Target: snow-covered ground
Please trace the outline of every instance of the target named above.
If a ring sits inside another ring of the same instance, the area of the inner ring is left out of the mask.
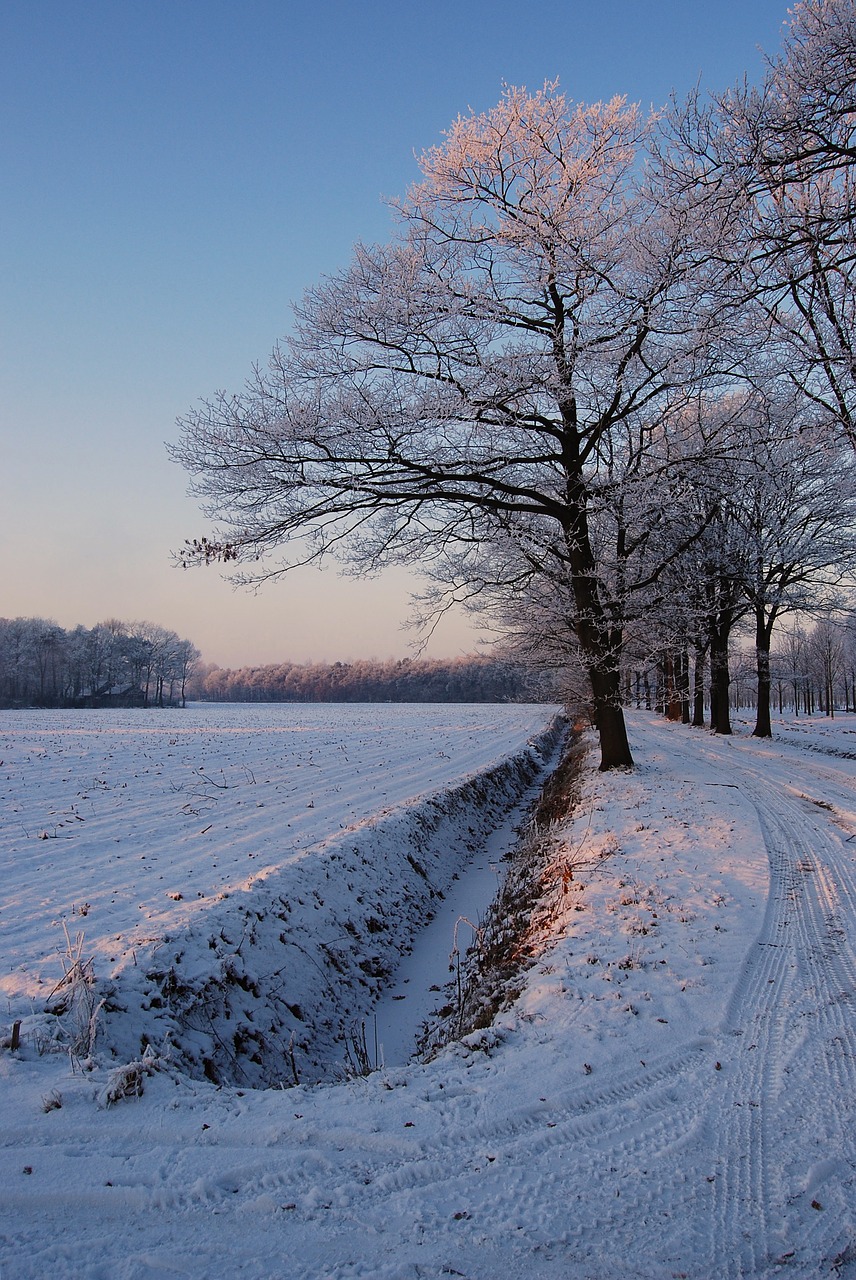
[[[220,979],[231,963],[233,998],[217,1024],[262,1016],[250,938],[285,897],[304,949],[333,946],[328,899],[372,898],[335,955],[356,999],[349,954],[372,957],[371,938],[386,939],[379,961],[410,945],[393,927],[395,894],[406,912],[405,869],[419,861],[411,893],[430,880],[429,914],[455,874],[442,851],[485,842],[484,807],[496,827],[525,775],[496,768],[545,727],[546,709],[483,709],[454,709],[474,718],[451,739],[473,738],[457,759],[438,735],[434,751],[452,756],[447,773],[394,784],[405,753],[387,726],[375,739],[387,794],[361,808],[350,782],[358,756],[327,772],[269,733],[236,732],[213,749],[166,737],[147,753],[133,733],[110,735],[105,719],[91,725],[102,764],[84,779],[74,770],[87,753],[70,719],[63,735],[47,717],[36,739],[33,718],[3,716],[0,749],[7,811],[0,944],[7,1017],[33,1029],[16,1054],[0,1049],[0,1271],[4,1280],[41,1276],[141,1280],[171,1277],[468,1277],[472,1280],[856,1275],[856,753],[850,719],[777,724],[774,743],[754,741],[744,726],[729,740],[634,712],[629,721],[637,769],[603,776],[588,757],[577,812],[559,834],[529,944],[536,954],[516,1005],[430,1063],[386,1066],[365,1078],[260,1090],[179,1072],[163,1047],[172,1039],[193,1067],[192,1047],[181,1043],[205,959]],[[85,931],[85,952],[114,993],[90,1071],[44,1052],[42,1004],[61,973],[56,947],[60,921]],[[139,1071],[145,1092],[105,1105],[126,1026],[153,1046]],[[286,775],[294,818],[268,812]],[[174,981],[147,978],[161,953]],[[334,822],[325,829],[307,825],[323,806]],[[488,710],[508,719],[483,730],[477,718]],[[362,883],[355,880],[366,863],[381,872]],[[131,997],[162,1005],[139,1013]],[[45,780],[63,774],[66,793]],[[278,862],[286,835],[291,862]],[[75,869],[89,856],[89,880]]]
[[[205,706],[173,712],[4,713],[0,718],[0,792],[4,809],[0,919],[0,994],[25,1035],[41,1044],[57,1027],[40,1012],[69,1001],[62,977],[77,950],[99,980],[104,1041],[119,1058],[137,1058],[148,1041],[161,1052],[165,1043],[184,1068],[218,1082],[258,1085],[319,1079],[343,1063],[349,1029],[365,1015],[416,934],[438,911],[462,866],[546,763],[556,710],[539,706],[280,706]],[[76,1006],[59,1025],[79,1040],[81,1009]],[[543,754],[528,744],[543,739]]]

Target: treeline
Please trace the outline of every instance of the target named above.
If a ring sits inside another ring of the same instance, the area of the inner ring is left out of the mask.
[[[72,707],[184,705],[188,682],[201,655],[193,644],[172,631],[151,622],[124,622],[113,618],[90,628],[79,626],[67,631],[53,621],[40,618],[0,619],[0,707]]]
[[[486,656],[468,656],[448,659],[335,662],[331,664],[295,664],[290,662],[231,670],[213,666],[198,672],[190,691],[194,698],[216,701],[269,702],[523,702],[560,700],[560,692],[553,678],[518,663]]]

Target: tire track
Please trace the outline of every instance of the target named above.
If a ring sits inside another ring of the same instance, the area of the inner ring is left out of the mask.
[[[641,1070],[627,1071],[604,1085],[575,1085],[544,1106],[467,1119],[466,1149],[454,1127],[414,1151],[401,1151],[392,1165],[358,1143],[363,1185],[354,1187],[334,1232],[346,1241],[348,1230],[366,1222],[381,1231],[391,1203],[403,1222],[410,1216],[443,1233],[456,1206],[486,1238],[497,1238],[520,1200],[533,1194],[532,1169],[538,1167],[539,1198],[547,1205],[567,1194],[567,1223],[547,1208],[530,1221],[518,1255],[532,1257],[542,1248],[556,1250],[569,1266],[591,1256],[595,1241],[602,1276],[622,1274],[622,1263],[634,1255],[640,1224],[664,1221],[664,1258],[668,1256],[667,1219],[682,1216],[683,1241],[695,1239],[692,1257],[705,1260],[695,1275],[737,1280],[771,1275],[787,1265],[793,1275],[825,1258],[831,1266],[853,1248],[847,1184],[856,1167],[850,1130],[856,1083],[856,1028],[852,1017],[856,974],[853,950],[856,892],[849,850],[826,805],[802,796],[793,786],[794,771],[770,770],[751,746],[741,750],[740,791],[754,808],[770,867],[769,891],[759,927],[728,1005],[715,1055],[723,1066],[712,1081],[712,1045],[695,1037]],[[851,1154],[827,1170],[806,1151],[806,1119],[819,1111],[817,1147]],[[733,749],[711,742],[697,752],[722,779],[735,779]],[[833,794],[848,805],[847,779],[832,769]],[[336,1146],[336,1133],[318,1132],[315,1151]],[[824,1211],[804,1211],[815,1199]]]
[[[797,1191],[800,1211],[812,1184],[805,1168],[805,1119],[821,1103],[831,1150],[853,1150],[847,1136],[856,1086],[856,1033],[849,1005],[856,967],[851,946],[856,905],[853,876],[840,835],[824,811],[807,806],[786,780],[773,778],[748,759],[740,775],[740,789],[755,809],[770,866],[770,885],[763,918],[728,1006],[717,1054],[724,1068],[710,1087],[710,1047],[697,1041],[598,1090],[579,1086],[548,1111],[522,1114],[501,1124],[489,1119],[469,1130],[477,1141],[495,1145],[505,1161],[540,1165],[543,1191],[574,1188],[576,1200],[560,1242],[569,1262],[589,1256],[592,1240],[599,1240],[599,1258],[620,1274],[622,1259],[632,1255],[639,1224],[684,1214],[708,1274],[736,1280],[773,1274],[783,1265],[844,1257],[852,1246],[846,1214],[789,1212]],[[429,1187],[456,1192],[463,1204],[475,1199],[481,1228],[500,1228],[517,1196],[531,1191],[531,1182],[508,1180],[488,1197],[478,1196],[474,1169],[447,1173],[460,1151],[455,1140],[437,1145],[388,1172],[382,1187],[417,1207]],[[847,1204],[839,1184],[848,1177],[847,1160],[826,1178],[823,1195],[833,1209]],[[732,780],[734,765],[712,746],[699,753],[717,771]],[[835,771],[835,791],[847,804],[846,780]],[[815,1023],[808,1037],[802,1029],[811,1018]]]
[[[804,1214],[788,1213],[801,1199],[797,1183],[809,1187],[804,1119],[822,1113],[822,1135],[831,1150],[855,1152],[852,1139],[853,1099],[856,1089],[856,1027],[853,1016],[856,969],[851,941],[856,919],[856,889],[840,833],[821,814],[829,806],[814,804],[821,812],[807,811],[804,799],[791,786],[744,762],[739,787],[755,809],[770,863],[770,890],[761,929],[730,1003],[724,1029],[734,1043],[728,1058],[729,1074],[718,1126],[718,1167],[710,1246],[719,1274],[733,1278],[762,1273],[785,1258],[839,1257],[849,1243],[834,1214],[824,1214],[817,1198],[810,1202],[818,1211],[806,1231]],[[807,1038],[802,1027],[810,1021],[809,1052],[791,1052]],[[719,769],[721,754],[708,748],[701,753]],[[845,781],[836,773],[837,787]]]

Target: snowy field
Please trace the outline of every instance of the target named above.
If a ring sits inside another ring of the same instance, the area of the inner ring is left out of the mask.
[[[111,1049],[128,1058],[140,1055],[142,1036],[158,1046],[169,1036],[184,1065],[213,1079],[258,1085],[320,1076],[343,1057],[343,1035],[352,1019],[365,1013],[414,935],[432,916],[462,864],[546,762],[527,743],[544,735],[556,709],[539,706],[260,706],[203,704],[189,710],[0,713],[0,787],[4,816],[0,858],[4,889],[0,909],[0,998],[25,1032],[41,1038],[55,1029],[37,1014],[53,996],[82,934],[85,958],[106,994],[105,1018]]]
[[[856,721],[777,723],[773,743],[752,740],[745,725],[729,740],[636,713],[629,716],[636,771],[602,777],[588,756],[577,813],[558,835],[530,941],[536,956],[515,1006],[428,1064],[385,1065],[366,1078],[259,1089],[231,1078],[193,999],[228,986],[215,1031],[241,1024],[249,1037],[282,994],[262,988],[272,919],[310,955],[326,954],[346,991],[333,992],[328,966],[299,1011],[323,1042],[325,1005],[331,1006],[326,1055],[341,1047],[337,1008],[377,994],[387,980],[415,985],[425,973],[412,930],[444,905],[469,851],[478,851],[533,780],[548,708],[407,708],[408,745],[383,717],[397,708],[335,708],[354,722],[325,731],[319,718],[288,736],[286,708],[235,708],[227,730],[192,712],[173,730],[153,714],[148,739],[120,716],[90,721],[2,714],[0,752],[4,805],[0,939],[6,1024],[22,1019],[22,1048],[0,1050],[0,1275],[135,1280],[199,1277],[541,1280],[856,1275]],[[44,1047],[45,1025],[70,1019],[41,1013],[59,978],[62,924],[81,931],[98,980],[113,990],[87,1071]],[[107,1103],[112,1081],[148,1041],[139,1076],[145,1092]],[[258,1046],[291,1036],[287,1013],[279,1008]],[[258,714],[271,716],[265,733],[248,732]],[[281,982],[298,981],[289,961]]]

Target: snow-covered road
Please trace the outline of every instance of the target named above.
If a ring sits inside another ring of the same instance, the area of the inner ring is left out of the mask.
[[[856,1263],[856,1236],[841,1224],[851,1216],[856,1185],[854,1118],[856,1095],[856,889],[852,839],[856,837],[856,805],[852,764],[804,762],[786,750],[783,761],[760,745],[742,752],[739,787],[755,808],[770,864],[770,886],[759,936],[750,951],[727,1010],[721,1042],[726,1068],[722,1093],[708,1122],[717,1152],[710,1248],[723,1276],[743,1277],[776,1259],[804,1256]],[[728,746],[717,744],[704,752],[725,774],[730,765]],[[728,1158],[735,1149],[746,1153],[740,1162]]]
[[[516,1006],[430,1064],[390,1068],[361,1080],[276,1091],[219,1087],[159,1069],[147,1078],[145,1095],[100,1110],[95,1101],[109,1068],[75,1075],[58,1059],[0,1055],[4,1148],[0,1168],[0,1258],[3,1280],[42,1276],[124,1280],[239,1276],[293,1280],[410,1279],[446,1276],[491,1280],[856,1276],[856,838],[856,762],[847,758],[847,723],[810,725],[767,745],[741,734],[728,741],[636,713],[630,717],[636,771],[605,776],[588,767],[576,816],[563,832],[533,936],[538,951]]]

